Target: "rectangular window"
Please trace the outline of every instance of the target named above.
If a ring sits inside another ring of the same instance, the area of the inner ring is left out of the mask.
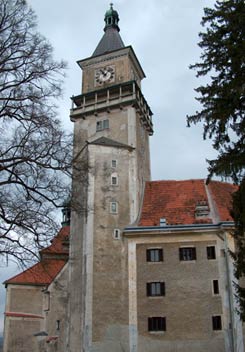
[[[179,255],[180,261],[189,261],[196,260],[196,248],[194,247],[181,247],[183,248],[179,248]]]
[[[165,283],[163,282],[149,282],[151,283],[147,283],[147,296],[164,296],[165,294]]]
[[[148,331],[166,331],[166,317],[151,317],[149,318],[148,319]]]
[[[146,253],[147,259],[146,257],[147,261],[148,262],[162,262],[163,260],[163,249],[161,248],[157,248],[155,249],[147,249]]]
[[[219,294],[219,284],[218,280],[213,280],[213,293],[215,294]]]
[[[114,168],[116,168],[117,164],[117,160],[112,160],[111,162],[111,166]]]
[[[111,202],[110,205],[110,212],[113,213],[117,213],[118,211],[118,206],[117,202]]]
[[[96,124],[96,131],[101,131],[105,129],[108,129],[109,127],[109,120],[107,119],[105,120],[97,121]]]
[[[215,316],[212,317],[212,322],[213,330],[222,330],[222,325],[221,316],[219,315]]]
[[[114,185],[118,185],[118,177],[116,176],[112,176],[111,179],[111,184]]]
[[[207,259],[210,260],[212,259],[216,259],[216,255],[215,246],[208,246],[207,249]]]
[[[56,330],[59,331],[60,329],[60,320],[56,320]]]

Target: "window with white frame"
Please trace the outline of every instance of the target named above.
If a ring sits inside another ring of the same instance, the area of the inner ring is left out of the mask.
[[[111,164],[112,168],[116,168],[117,166],[117,160],[113,159],[111,162]]]
[[[109,120],[107,119],[103,120],[101,120],[96,122],[96,130],[97,132],[100,131],[107,129],[109,129]]]
[[[118,212],[118,203],[114,201],[112,202],[110,202],[110,213],[115,214],[119,213]]]
[[[115,186],[118,185],[118,177],[116,173],[113,173],[111,176],[111,185]]]
[[[113,232],[113,237],[115,240],[119,240],[121,237],[120,233],[120,229],[114,229]]]

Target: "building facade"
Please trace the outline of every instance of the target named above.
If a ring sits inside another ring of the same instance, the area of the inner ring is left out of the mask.
[[[7,281],[7,294],[5,332],[5,352],[21,351],[26,352],[45,351],[80,352],[154,352],[162,351],[173,352],[222,351],[243,352],[242,325],[236,312],[233,265],[229,251],[235,249],[231,234],[233,223],[229,213],[231,195],[236,189],[230,184],[213,181],[207,186],[203,180],[169,181],[151,181],[150,169],[149,136],[153,135],[152,113],[141,91],[141,80],[146,76],[132,47],[124,45],[119,33],[119,15],[111,6],[105,15],[104,35],[90,58],[77,61],[83,72],[81,95],[72,97],[73,105],[69,116],[74,123],[74,169],[72,202],[73,208],[70,227],[63,227],[50,247],[42,251],[40,264]],[[44,262],[53,260],[50,269],[43,269]],[[69,262],[68,257],[67,237],[69,231]],[[39,269],[43,273],[36,278],[36,273]],[[17,331],[14,339],[13,328]]]

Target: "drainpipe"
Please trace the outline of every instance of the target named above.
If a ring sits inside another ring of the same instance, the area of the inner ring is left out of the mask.
[[[231,276],[229,264],[229,251],[227,241],[227,235],[228,234],[224,233],[224,238],[223,236],[225,248],[225,256],[226,268],[228,287],[229,309],[230,313],[231,334],[231,346],[232,352],[237,352],[236,349],[236,345],[235,328],[233,310],[234,305],[233,298],[233,293],[231,280]]]

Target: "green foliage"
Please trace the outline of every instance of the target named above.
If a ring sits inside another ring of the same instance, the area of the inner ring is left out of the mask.
[[[238,191],[233,194],[233,206],[232,215],[234,219],[235,224],[235,228],[234,235],[236,239],[237,251],[233,255],[235,262],[235,275],[238,280],[245,275],[245,240],[244,236],[245,232],[245,177],[240,184]],[[245,288],[238,285],[236,285],[237,292],[239,299],[241,316],[244,322],[245,320]]]
[[[197,88],[198,100],[202,106],[202,110],[187,118],[188,125],[203,122],[203,139],[210,138],[213,142],[213,146],[218,152],[217,159],[209,161],[209,173],[208,180],[214,175],[229,177],[240,186],[233,196],[233,207],[232,214],[235,224],[234,236],[236,241],[237,249],[232,255],[235,261],[235,276],[239,279],[245,276],[245,161],[245,4],[244,0],[233,0],[221,1],[217,0],[213,8],[205,8],[202,24],[207,30],[199,35],[201,39],[199,45],[202,50],[201,62],[189,67],[197,71],[197,77],[205,76],[209,78],[208,83]],[[241,318],[245,319],[245,288],[238,285],[236,286],[240,307]]]
[[[215,5],[214,9],[206,8],[203,10],[205,15],[202,20],[202,26],[208,26],[205,32],[199,34],[201,40],[199,45],[202,50],[201,58],[202,62],[189,67],[197,71],[197,77],[208,75],[211,79],[206,85],[202,85],[195,90],[200,95],[196,98],[201,104],[203,109],[195,114],[187,117],[188,125],[203,122],[203,135],[204,139],[209,138],[213,140],[213,146],[219,153],[217,159],[209,162],[209,173],[211,178],[214,174],[227,177],[231,177],[237,184],[244,177],[245,155],[245,114],[244,112],[245,104],[245,6],[244,0],[230,0],[226,1],[217,1]]]

